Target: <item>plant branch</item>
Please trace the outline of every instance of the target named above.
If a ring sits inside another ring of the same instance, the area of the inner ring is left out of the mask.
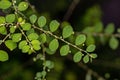
[[[11,35],[9,34],[11,33],[7,34],[5,38],[4,38],[0,44],[0,45],[5,42],[5,40]]]

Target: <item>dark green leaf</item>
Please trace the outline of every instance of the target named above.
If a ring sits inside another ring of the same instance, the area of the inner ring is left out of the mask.
[[[119,44],[118,38],[117,40],[115,37],[111,37],[109,42],[109,46],[114,50],[118,48]]]
[[[113,23],[111,23],[107,25],[105,29],[105,33],[110,34],[111,34],[115,31],[115,27]]]
[[[96,46],[94,44],[92,44],[90,45],[86,48],[87,53],[88,52],[93,52],[95,50]]]
[[[28,3],[26,2],[20,2],[18,6],[18,10],[21,11],[25,11],[28,7]]]
[[[9,14],[4,18],[6,18],[6,22],[11,23],[15,21],[15,14]]]
[[[53,39],[50,43],[49,45],[49,49],[52,51],[56,51],[58,49],[59,45],[59,43],[57,39]]]
[[[79,45],[83,44],[86,40],[86,36],[82,34],[77,36],[75,41],[75,45]]]
[[[8,9],[12,4],[10,1],[6,0],[1,0],[0,3],[0,9]]]
[[[3,62],[8,60],[9,58],[9,57],[6,51],[0,50],[0,61],[2,61]]]
[[[86,63],[90,62],[89,61],[89,56],[87,55],[86,54],[83,58],[83,62]]]
[[[31,17],[29,18],[31,23],[34,24],[36,22],[37,18],[37,16],[33,14],[34,15],[29,16]]]
[[[71,36],[74,32],[73,33],[73,28],[69,25],[68,25],[64,27],[63,30],[62,34],[63,38],[67,38]]]
[[[83,54],[80,52],[78,52],[74,54],[73,59],[74,62],[79,62],[82,58]]]
[[[60,50],[60,54],[61,56],[65,56],[69,53],[70,47],[69,49],[69,45],[65,45],[61,47]]]
[[[12,51],[13,50],[17,47],[17,44],[11,40],[7,40],[6,39],[5,44],[7,47],[8,48]]]
[[[54,20],[51,21],[49,27],[50,25],[50,30],[51,32],[55,32],[58,28],[60,24],[58,21]]]
[[[43,16],[42,16],[38,18],[38,23],[39,27],[44,27],[46,24],[46,18]]]

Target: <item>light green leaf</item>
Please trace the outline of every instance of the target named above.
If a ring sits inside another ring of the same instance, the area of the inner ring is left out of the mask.
[[[47,39],[46,34],[42,33],[44,34],[40,34],[39,38],[40,42],[45,43]]]
[[[86,36],[82,34],[77,36],[75,41],[75,45],[79,45],[83,44],[86,40]]]
[[[73,57],[73,61],[75,62],[79,62],[82,58],[83,54],[79,51],[80,52],[75,53]]]
[[[15,26],[10,26],[10,33],[14,33],[16,29]]]
[[[59,43],[57,39],[53,39],[50,43],[49,45],[49,49],[52,51],[56,51],[58,49],[59,45]]]
[[[21,26],[23,30],[27,30],[26,31],[31,29],[31,24],[29,23],[24,23],[26,24],[22,24]]]
[[[11,23],[15,21],[15,14],[9,14],[4,18],[6,18],[6,22]]]
[[[22,50],[23,46],[26,46],[27,45],[27,41],[25,40],[24,40],[20,42],[18,46],[20,50],[21,48]]]
[[[9,58],[9,57],[6,51],[0,50],[0,61],[2,61],[3,62],[8,60]]]
[[[20,33],[16,33],[11,35],[13,43],[14,42],[19,42],[21,40],[22,36],[22,34]]]
[[[58,28],[60,24],[57,20],[53,20],[51,21],[49,27],[50,25],[50,30],[51,32],[55,32]]]
[[[63,38],[67,38],[71,36],[74,32],[73,33],[73,28],[69,25],[68,25],[64,27],[63,30],[62,34]]]
[[[38,18],[38,26],[40,27],[44,27],[46,24],[46,18],[43,16],[42,16]]]
[[[111,34],[115,31],[115,27],[113,23],[111,23],[107,25],[105,29],[105,33],[110,34]]]
[[[109,43],[110,48],[112,48],[114,50],[118,48],[119,44],[119,42],[117,38],[113,37],[111,37]]]
[[[0,9],[8,9],[12,4],[10,1],[6,0],[1,0],[0,3]]]
[[[5,26],[0,26],[0,34],[5,35],[7,34],[7,30]]]
[[[28,3],[23,1],[24,2],[20,2],[18,6],[18,10],[21,11],[25,11],[28,7]]]
[[[93,58],[97,58],[97,54],[93,53],[89,55]]]
[[[69,45],[65,45],[61,47],[60,50],[60,54],[61,56],[65,56],[69,53],[70,47],[69,49]]]
[[[32,14],[29,18],[31,23],[34,24],[36,21],[37,20],[37,16],[33,14],[33,16]]]
[[[4,24],[5,22],[5,17],[1,16],[0,17],[0,24]]]
[[[22,52],[25,53],[29,52],[30,48],[30,46],[28,45],[26,45],[22,47]]]
[[[86,48],[87,53],[88,52],[93,52],[95,50],[96,46],[94,44],[92,44],[90,45]]]
[[[35,40],[39,38],[37,37],[39,37],[37,33],[32,33],[28,35],[28,39],[31,40]]]
[[[86,63],[90,62],[89,61],[89,56],[87,55],[86,54],[83,58],[83,62]]]
[[[38,41],[40,40],[33,40],[34,41],[31,41],[32,46],[33,45],[34,50],[40,50],[41,49],[40,44],[42,44]]]
[[[6,47],[10,49],[11,51],[15,49],[17,46],[17,44],[11,40],[6,40],[5,43]]]

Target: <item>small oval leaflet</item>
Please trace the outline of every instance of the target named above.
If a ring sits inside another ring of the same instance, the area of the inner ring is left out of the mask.
[[[0,50],[0,61],[2,61],[3,62],[8,60],[9,58],[9,57],[6,51]]]
[[[58,28],[60,24],[57,20],[53,20],[51,21],[49,27],[50,25],[50,30],[51,32],[55,32]]]
[[[112,34],[115,30],[114,24],[112,23],[111,23],[107,25],[105,29],[105,33],[110,34]]]
[[[86,54],[83,58],[83,62],[86,63],[90,62],[89,61],[89,56],[87,55]]]
[[[68,25],[64,27],[63,30],[62,34],[63,38],[67,38],[71,36],[73,33],[73,28],[69,25]]]
[[[10,1],[6,0],[1,0],[0,3],[0,9],[8,9],[12,4]]]
[[[20,42],[18,46],[20,50],[21,48],[22,50],[23,46],[26,46],[27,45],[27,41],[25,40],[24,40]]]
[[[16,17],[15,18],[15,14],[9,14],[5,17],[6,21],[6,22],[10,23],[14,22]]]
[[[13,43],[14,42],[19,42],[21,40],[22,36],[22,34],[20,33],[16,33],[11,35]]]
[[[25,45],[24,47],[23,45],[22,52],[25,53],[29,52],[30,48],[30,46],[29,45]]]
[[[17,46],[17,44],[11,40],[6,40],[5,43],[6,47],[10,49],[11,51],[15,49]]]
[[[28,3],[23,1],[24,2],[20,2],[18,6],[18,10],[21,11],[25,11],[28,7]]]
[[[44,16],[40,16],[38,19],[38,23],[37,21],[39,27],[44,27],[46,24],[46,18]]]
[[[111,49],[112,48],[114,50],[118,48],[119,44],[119,42],[117,38],[113,37],[111,37],[109,41],[109,45]]]
[[[61,47],[60,50],[60,54],[61,56],[65,56],[69,53],[70,47],[69,49],[69,45],[65,45]]]
[[[36,21],[37,20],[37,16],[33,14],[33,16],[32,14],[29,18],[31,23],[34,24]]]
[[[38,41],[40,40],[33,40],[34,41],[31,41],[32,46],[33,45],[34,50],[40,50],[41,49],[40,44],[42,44]]]
[[[86,48],[87,53],[88,52],[93,52],[95,50],[96,46],[92,44],[90,45]]]
[[[59,45],[59,43],[57,39],[53,39],[50,43],[49,45],[49,49],[52,51],[56,51],[58,49]]]
[[[79,51],[80,52],[75,53],[73,57],[73,61],[75,62],[79,62],[82,58],[83,54]]]
[[[39,37],[37,33],[32,33],[28,35],[28,39],[31,40],[35,40],[39,38],[37,37]]]
[[[47,39],[46,34],[44,33],[42,34],[40,34],[39,38],[40,42],[45,43]]]
[[[31,29],[31,24],[29,23],[24,23],[26,24],[22,24],[21,26],[23,30],[27,30],[26,31]]]
[[[77,36],[75,41],[75,45],[79,45],[83,44],[86,40],[86,36],[82,34]]]
[[[16,29],[15,26],[10,26],[10,33],[14,33]]]
[[[5,35],[7,34],[7,30],[5,26],[0,26],[0,34]]]
[[[96,57],[97,59],[97,54],[93,53],[89,55],[91,56],[91,57],[95,59]]]
[[[4,24],[5,22],[5,17],[1,16],[0,17],[0,24]]]

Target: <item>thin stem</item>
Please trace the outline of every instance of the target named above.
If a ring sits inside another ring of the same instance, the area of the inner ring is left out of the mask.
[[[49,31],[46,31],[41,28],[39,28],[34,25],[33,26],[34,28],[43,32],[52,36],[57,39],[58,39],[67,44],[79,50],[80,51],[84,52],[85,53],[90,54],[88,52],[84,50],[73,44],[65,40],[64,39],[57,36],[53,34]]]
[[[0,44],[0,45],[5,42],[5,40],[11,35],[9,34],[11,33],[7,34],[5,38],[4,38]]]

